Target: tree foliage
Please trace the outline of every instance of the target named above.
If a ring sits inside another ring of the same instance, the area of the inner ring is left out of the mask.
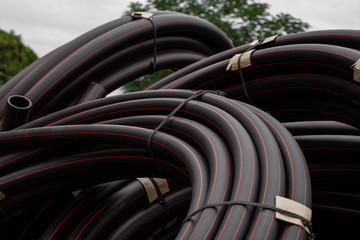
[[[262,38],[277,34],[281,35],[305,31],[310,27],[309,24],[286,13],[281,13],[274,15],[269,12],[270,5],[266,3],[261,3],[254,0],[238,0],[234,1],[212,0],[148,0],[145,4],[138,2],[130,3],[129,8],[126,14],[136,11],[148,11],[167,10],[179,12],[199,17],[207,20],[222,29],[233,42],[236,47],[252,41],[258,38]],[[126,91],[142,90],[136,87],[140,83],[130,83],[125,86]],[[148,76],[144,78],[148,85],[157,80],[156,78]]]
[[[148,11],[167,10],[179,12],[199,17],[205,19],[214,24],[224,31],[233,42],[235,47],[252,41],[258,37],[265,37],[277,34],[289,34],[304,31],[310,27],[308,23],[294,17],[289,14],[281,13],[274,15],[269,12],[270,5],[266,3],[261,3],[254,0],[238,0],[234,1],[212,0],[147,0],[147,3],[143,4],[139,2],[130,3],[128,14],[135,11]]]
[[[21,41],[21,37],[17,35],[12,31],[8,33],[0,29],[0,86],[23,69],[37,59],[36,55],[30,48],[25,46]]]
[[[125,85],[125,88],[126,92],[133,92],[138,91],[144,89],[150,85],[155,81],[163,78],[172,73],[172,71],[168,69],[164,69],[166,70],[161,70],[156,72],[152,74],[139,79],[133,81]]]

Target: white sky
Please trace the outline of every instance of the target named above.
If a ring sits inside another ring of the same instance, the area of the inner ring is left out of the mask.
[[[7,31],[14,30],[16,34],[21,35],[24,43],[32,48],[40,57],[61,45],[90,30],[93,28],[115,19],[121,16],[131,0],[25,0],[0,0],[0,29]],[[274,14],[282,12],[290,14],[307,22],[312,26],[311,30],[330,29],[360,29],[360,0],[260,0],[260,2],[268,2],[271,6],[270,11]],[[139,0],[143,2],[146,0]]]

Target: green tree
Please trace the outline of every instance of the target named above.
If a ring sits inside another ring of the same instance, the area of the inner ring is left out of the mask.
[[[281,35],[305,31],[310,27],[309,24],[286,13],[281,13],[274,15],[269,12],[270,5],[266,3],[261,3],[254,0],[238,0],[234,1],[212,0],[148,0],[145,4],[138,2],[130,3],[129,9],[125,14],[129,14],[135,11],[148,11],[167,10],[179,12],[200,17],[207,20],[222,29],[233,42],[235,46],[239,46],[243,44],[248,43],[259,37],[262,38],[277,34]],[[128,91],[140,90],[158,79],[150,75],[145,77],[144,80],[137,80],[126,85],[125,88]],[[139,81],[145,81],[144,84],[139,84]]]
[[[17,35],[12,31],[8,33],[0,29],[0,86],[23,69],[37,59],[37,55],[28,47],[24,46],[24,45],[21,41],[21,37]]]
[[[154,73],[150,75],[145,76],[141,78],[128,83],[128,84],[125,85],[125,88],[126,92],[132,92],[139,91],[144,89],[148,86],[150,85],[157,80],[161,79],[172,73],[172,71],[168,69],[164,69],[166,70],[161,70]]]

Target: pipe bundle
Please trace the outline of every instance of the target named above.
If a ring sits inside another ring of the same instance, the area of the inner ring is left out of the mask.
[[[357,49],[360,32],[347,30],[323,31],[294,34],[233,48],[231,40],[215,26],[198,18],[178,13],[164,11],[148,15],[141,13],[123,17],[94,29],[44,56],[14,77],[0,88],[0,113],[2,130],[0,134],[0,211],[1,217],[0,238],[11,239],[299,239],[314,238],[311,224],[299,220],[300,225],[277,219],[277,198],[282,197],[298,204],[312,212],[314,231],[319,237],[354,236],[359,212],[357,186],[359,182],[357,156],[359,148],[358,84],[355,72],[360,55]],[[155,83],[143,91],[106,97],[108,93],[140,77],[161,69],[173,69],[173,73]],[[237,53],[241,57],[250,52],[251,65],[232,71],[225,70],[231,58]],[[334,222],[333,214],[344,221]]]

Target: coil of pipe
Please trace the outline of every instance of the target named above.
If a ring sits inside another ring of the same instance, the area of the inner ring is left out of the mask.
[[[251,57],[251,66],[242,70],[246,86],[242,85],[237,71],[229,72],[225,70],[231,56],[247,51],[250,44],[233,48],[232,43],[220,29],[202,19],[172,12],[165,11],[155,13],[150,20],[126,16],[99,27],[56,49],[31,65],[0,88],[0,105],[3,130],[0,134],[1,150],[0,203],[2,223],[0,236],[7,238],[62,239],[246,239],[305,239],[310,236],[301,226],[275,220],[275,211],[241,205],[231,205],[205,209],[185,222],[181,222],[187,215],[208,204],[236,201],[254,202],[266,205],[275,205],[275,196],[283,196],[313,209],[315,231],[325,238],[335,236],[342,229],[348,229],[348,236],[354,236],[356,227],[345,222],[358,220],[357,163],[359,115],[358,110],[359,83],[353,80],[353,65],[360,57],[358,50],[359,31],[347,30],[318,31],[280,36],[271,42],[258,45]],[[109,92],[143,76],[162,69],[177,70],[143,91],[104,98]],[[148,202],[145,189],[135,178],[139,177],[160,177],[165,179],[171,190],[154,202]],[[24,96],[31,111],[16,116],[15,121],[7,115],[6,102],[16,95]],[[332,213],[344,220],[339,230],[326,228]],[[254,106],[245,103],[250,96]],[[198,93],[199,89],[217,90]],[[225,98],[218,90],[227,93]],[[80,195],[72,194],[81,189]],[[176,109],[175,116],[168,117]],[[159,130],[153,130],[164,124]]]
[[[216,95],[206,93],[198,101],[191,100],[180,110],[177,117],[170,120],[164,127],[164,133],[154,135],[153,142],[168,147],[159,151],[156,145],[152,148],[160,159],[174,159],[177,169],[170,171],[165,177],[179,179],[191,176],[192,196],[189,213],[194,211],[204,204],[215,203],[227,200],[259,201],[266,204],[274,204],[274,197],[278,195],[285,196],[310,205],[310,188],[306,165],[294,140],[291,144],[280,140],[287,136],[277,128],[283,128],[280,123],[274,126],[275,119],[268,120],[272,130],[255,114],[261,114],[260,109],[255,113],[239,102]],[[93,102],[72,107],[78,113],[54,122],[47,127],[35,127],[16,130],[0,134],[4,140],[3,146],[36,146],[42,148],[46,146],[57,145],[54,151],[59,149],[59,145],[79,143],[95,144],[100,141],[106,148],[115,144],[146,148],[146,141],[150,131],[144,129],[144,125],[154,128],[174,109],[183,101],[192,95],[191,91],[161,90],[163,91],[141,92],[128,96],[128,100],[91,108]],[[39,197],[39,192],[52,192],[66,189],[85,188],[89,179],[103,181],[105,174],[108,179],[114,179],[115,171],[118,178],[135,177],[146,174],[152,165],[152,174],[156,174],[156,167],[151,157],[134,156],[130,153],[116,153],[93,152],[88,154],[73,155],[37,164],[24,169],[19,163],[19,170],[2,177],[0,185],[3,193],[11,197],[2,201],[2,207],[9,211]],[[250,211],[244,206],[235,206],[228,209],[221,208],[217,211],[209,209],[181,228],[179,237],[191,238],[222,237],[230,235],[245,237],[245,235],[256,235],[260,238],[270,234],[276,236],[281,228],[275,220],[273,211],[267,210]],[[306,236],[306,232],[299,227],[290,226],[283,229],[283,234],[292,237],[299,234]],[[236,224],[226,224],[226,222],[239,222],[239,217],[243,218],[243,226]],[[72,181],[59,181],[64,175]],[[70,186],[75,182],[84,182],[84,185]],[[99,102],[109,102],[108,99],[94,101],[96,106]],[[142,168],[138,167],[142,161],[149,162]],[[300,165],[294,170],[295,158]],[[83,105],[90,107],[87,111],[83,111]],[[158,98],[144,98],[155,94]],[[16,159],[10,159],[11,164],[16,164]],[[289,186],[285,192],[285,184],[288,180]],[[289,172],[286,179],[284,171]],[[194,149],[203,149],[201,153]],[[140,157],[139,164],[134,163]],[[106,164],[103,159],[109,159]],[[121,155],[124,159],[120,163]],[[256,198],[259,193],[261,198]],[[145,114],[151,114],[148,118]]]

